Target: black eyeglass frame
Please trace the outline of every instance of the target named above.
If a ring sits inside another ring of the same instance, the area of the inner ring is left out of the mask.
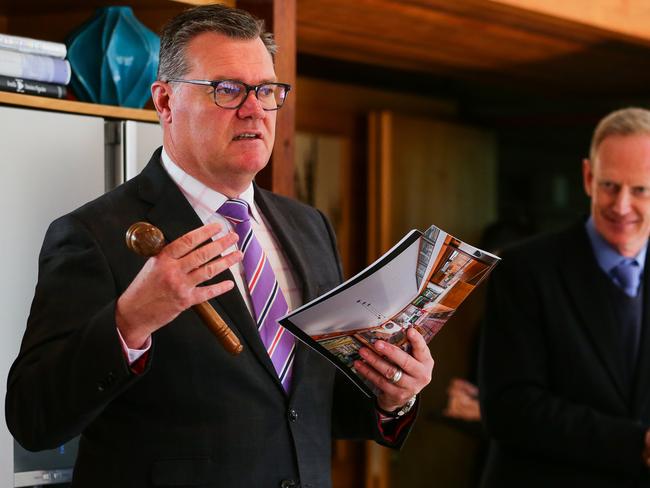
[[[258,93],[260,88],[271,85],[283,87],[285,90],[285,94],[280,104],[279,104],[274,108],[265,108],[262,106],[263,111],[275,111],[283,106],[289,93],[292,88],[290,84],[277,82],[267,82],[256,85],[250,85],[242,81],[233,79],[211,80],[181,79],[171,78],[166,80],[167,83],[174,82],[181,83],[185,83],[204,86],[211,86],[213,90],[213,98],[215,105],[225,109],[236,110],[242,107],[247,99],[250,92],[254,91],[256,99],[259,101]],[[223,82],[230,82],[239,84],[244,86],[246,90],[245,94],[241,101],[238,105],[231,107],[225,107],[217,103],[216,88]]]

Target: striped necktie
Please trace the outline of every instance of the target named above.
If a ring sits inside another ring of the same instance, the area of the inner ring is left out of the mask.
[[[289,392],[292,374],[292,365],[295,353],[295,341],[292,335],[278,324],[278,319],[287,313],[288,306],[267,257],[252,230],[248,203],[240,199],[229,199],[216,211],[231,223],[239,237],[238,245],[243,254],[243,267],[259,334],[272,362],[285,391]]]

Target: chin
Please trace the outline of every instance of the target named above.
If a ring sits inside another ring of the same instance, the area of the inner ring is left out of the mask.
[[[629,256],[631,252],[634,256],[638,251],[636,248],[639,240],[635,236],[631,236],[623,235],[620,232],[615,234],[611,234],[605,238],[613,248],[617,250],[618,253],[624,256]]]
[[[241,161],[237,164],[236,168],[238,172],[246,174],[256,175],[260,171],[267,165],[268,160],[258,159],[247,160]]]

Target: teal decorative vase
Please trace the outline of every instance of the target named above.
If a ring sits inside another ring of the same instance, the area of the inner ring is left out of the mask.
[[[116,6],[99,8],[93,16],[67,39],[68,59],[72,68],[71,87],[81,101],[137,108],[142,108],[150,98],[150,85],[156,78],[159,59],[159,37],[137,20],[130,7]]]

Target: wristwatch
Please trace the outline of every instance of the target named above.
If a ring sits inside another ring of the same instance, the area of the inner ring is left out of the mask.
[[[395,410],[390,412],[383,409],[377,405],[376,407],[381,414],[387,417],[397,419],[402,417],[411,411],[416,402],[417,395],[413,395],[403,406]]]

